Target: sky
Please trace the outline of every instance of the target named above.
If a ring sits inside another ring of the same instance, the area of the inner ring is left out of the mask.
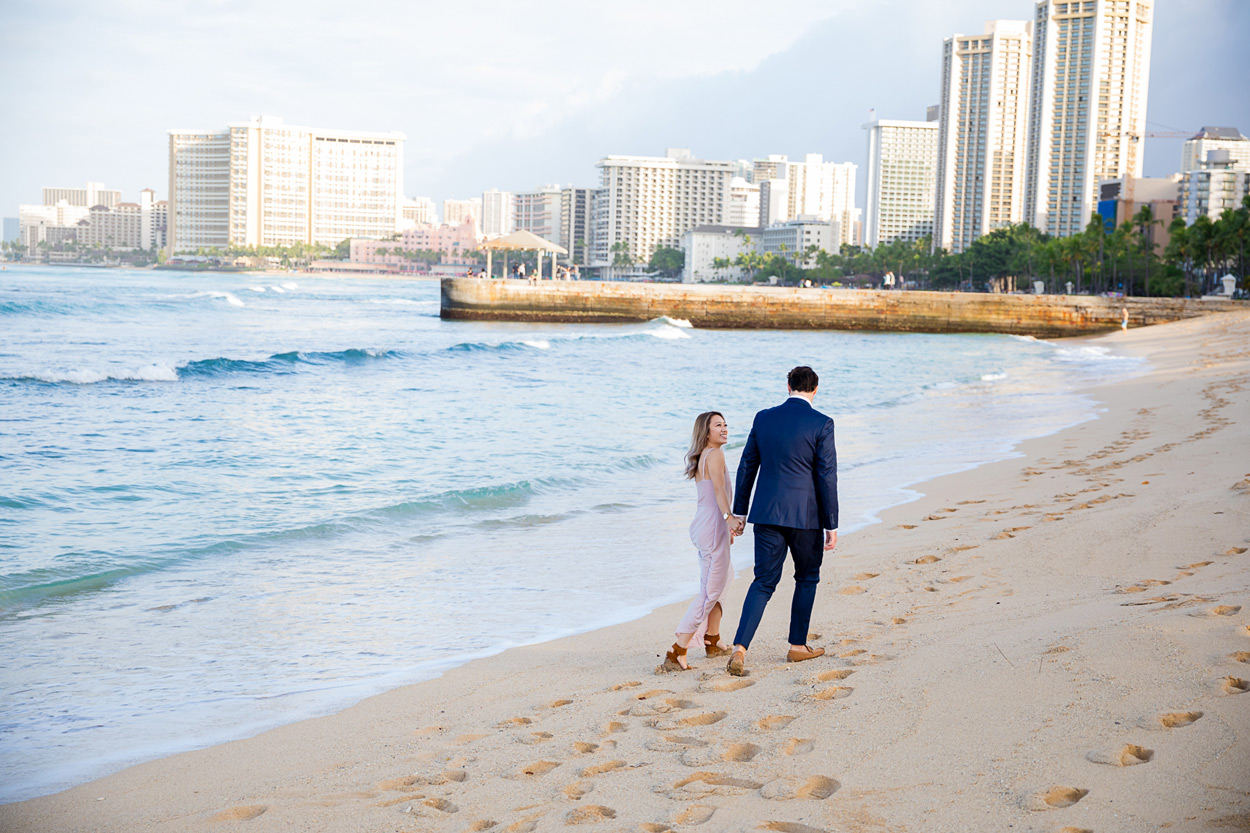
[[[549,184],[598,186],[597,160],[608,154],[663,155],[667,147],[688,147],[701,159],[732,159],[822,153],[826,160],[857,163],[862,207],[869,108],[881,118],[920,119],[937,102],[943,37],[981,32],[985,19],[1031,19],[1034,0],[731,0],[480,2],[272,0],[0,0],[0,114],[0,216],[16,216],[18,203],[39,203],[43,186],[78,187],[100,181],[132,202],[146,186],[167,197],[169,129],[215,129],[262,114],[282,117],[290,125],[406,133],[404,192],[437,200],[472,197],[491,187],[517,192]],[[1147,115],[1149,131],[1195,132],[1204,125],[1233,126],[1250,135],[1250,86],[1245,71],[1250,21],[1249,0],[1157,0]],[[1182,138],[1147,138],[1144,174],[1159,177],[1178,170]]]

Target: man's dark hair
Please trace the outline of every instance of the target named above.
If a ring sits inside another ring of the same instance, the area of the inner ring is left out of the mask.
[[[815,371],[810,366],[799,366],[794,368],[788,373],[787,380],[789,388],[795,392],[811,392],[816,390],[819,380]]]

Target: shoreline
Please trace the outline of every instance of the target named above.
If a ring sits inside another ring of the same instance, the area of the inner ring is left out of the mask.
[[[471,818],[498,822],[500,829],[560,829],[571,817],[661,824],[689,824],[698,814],[842,828],[849,805],[895,824],[925,822],[926,808],[896,806],[883,791],[950,787],[950,773],[918,775],[907,756],[890,766],[868,754],[860,761],[837,751],[849,734],[898,752],[908,720],[880,704],[891,703],[904,715],[914,707],[915,688],[888,686],[864,698],[875,674],[921,682],[925,711],[960,713],[959,697],[939,703],[931,689],[962,685],[967,674],[1001,696],[986,708],[1013,711],[1005,703],[1039,696],[1021,686],[1012,641],[1031,643],[1065,629],[1049,608],[1057,603],[1090,617],[1108,597],[1144,602],[1171,581],[1154,565],[1213,559],[1182,578],[1197,585],[1223,567],[1237,578],[1234,591],[1194,593],[1152,605],[1184,626],[1243,625],[1246,616],[1207,614],[1226,600],[1189,601],[1219,595],[1247,602],[1246,560],[1207,551],[1192,558],[1172,554],[1218,528],[1232,549],[1246,545],[1245,532],[1234,542],[1228,506],[1202,530],[1163,530],[1177,540],[1168,553],[1117,552],[1102,576],[1075,556],[1067,526],[1116,550],[1108,525],[1130,538],[1142,520],[1124,516],[1143,487],[1112,487],[1125,467],[1156,477],[1182,477],[1152,461],[1177,449],[1142,453],[1144,411],[1172,410],[1207,427],[1182,443],[1207,448],[1215,432],[1246,429],[1225,419],[1246,403],[1244,390],[1231,390],[1246,377],[1248,315],[1231,314],[1130,332],[1119,346],[1149,352],[1153,366],[1145,376],[1078,392],[1104,403],[1101,417],[1018,444],[1012,457],[909,487],[923,496],[877,513],[879,521],[848,537],[827,562],[813,625],[839,657],[780,667],[769,646],[785,628],[785,583],[771,606],[748,664],[756,674],[740,687],[714,661],[694,658],[695,675],[649,676],[685,601],[656,609],[640,619],[494,654],[450,669],[438,678],[376,695],[336,714],[279,727],[254,737],[142,764],[51,796],[0,806],[0,823],[64,829],[173,830],[223,817],[266,829],[303,822],[324,829],[358,829],[368,818],[404,829],[464,830]],[[999,801],[985,794],[930,796],[945,823],[990,812],[989,829],[1034,822],[1039,792],[1030,788]],[[1026,624],[991,621],[996,640],[986,668],[951,669],[950,647],[1005,601]],[[1086,478],[1095,469],[1090,501],[1073,494],[1063,500],[1086,509],[1043,512],[1035,494],[1040,482]],[[910,753],[928,760],[940,752],[959,760],[962,723],[911,728],[936,744]],[[1015,547],[1062,562],[1090,587],[1057,585],[1012,555]],[[744,722],[734,709],[793,716],[803,753],[787,754],[785,730],[760,727],[769,714]],[[1038,676],[1080,649],[1061,639],[1033,657]],[[1046,605],[1015,600],[1024,593],[993,595],[1014,581],[1050,593]],[[1110,809],[1079,798],[1054,819],[1081,819]],[[1159,384],[1186,388],[1195,400],[1153,404]],[[740,573],[726,605],[730,624],[748,582]],[[1230,482],[1202,506],[1245,499]],[[673,730],[706,745],[670,746],[664,733]],[[1091,443],[1095,464],[1061,457]],[[1237,699],[1205,679],[1200,694]],[[1227,748],[1248,761],[1244,731]],[[992,556],[992,567],[977,576],[949,576],[986,567],[974,562]],[[1213,464],[1234,470],[1240,461],[1216,454]],[[984,502],[1001,507],[965,524]],[[1081,511],[1111,518],[1090,528]],[[1001,738],[990,743],[997,755],[1015,747]],[[1124,773],[1166,770],[1160,760]],[[1202,357],[1195,369],[1175,342]],[[644,701],[635,695],[655,687],[666,691]],[[1133,793],[1158,812],[1161,799]],[[715,777],[671,785],[713,769]],[[789,784],[799,801],[777,800]],[[1117,670],[1128,658],[1102,654]],[[1084,758],[1075,766],[1111,771]],[[888,594],[877,593],[881,578],[893,583]],[[542,757],[541,774],[522,771]],[[809,674],[844,673],[810,683]],[[881,722],[855,718],[861,708]],[[1200,737],[1210,720],[1189,730]],[[1109,830],[1110,815],[1093,826]]]

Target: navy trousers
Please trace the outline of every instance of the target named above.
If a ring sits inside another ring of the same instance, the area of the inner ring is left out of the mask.
[[[787,550],[791,553],[795,566],[795,589],[792,603],[789,638],[789,645],[806,645],[810,621],[823,558],[824,531],[819,529],[801,529],[761,524],[754,524],[755,557],[754,579],[746,595],[734,644],[748,648],[761,620],[765,608],[781,578]]]

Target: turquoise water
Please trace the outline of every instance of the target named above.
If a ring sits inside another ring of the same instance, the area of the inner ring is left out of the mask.
[[[441,321],[437,283],[11,267],[0,274],[0,706],[0,801],[50,792],[152,757],[209,744],[345,706],[369,694],[426,678],[475,656],[625,620],[693,593],[698,568],[686,534],[695,488],[680,475],[693,416],[713,407],[728,417],[733,466],[754,411],[783,400],[785,371],[810,363],[822,377],[816,405],[838,421],[843,532],[864,527],[880,509],[909,499],[909,484],[1005,457],[1022,438],[1044,435],[1094,416],[1095,405],[1075,390],[1141,371],[1139,363],[1104,350],[1001,336],[705,331],[663,319],[639,325],[522,325]],[[734,547],[737,565],[750,564],[750,536]]]

